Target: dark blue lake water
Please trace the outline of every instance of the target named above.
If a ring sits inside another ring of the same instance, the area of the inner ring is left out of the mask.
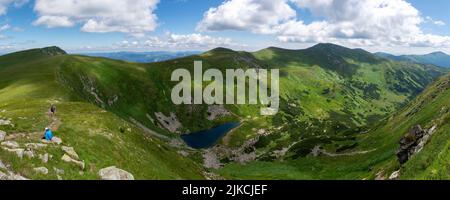
[[[193,148],[198,149],[209,148],[213,146],[224,136],[230,131],[236,127],[241,123],[236,122],[234,123],[227,123],[207,130],[189,134],[183,135],[181,137],[186,143],[188,145]]]

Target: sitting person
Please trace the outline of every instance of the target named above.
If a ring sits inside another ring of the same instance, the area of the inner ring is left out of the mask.
[[[53,135],[52,130],[51,132],[50,128],[45,128],[45,130],[44,137],[41,139],[44,139],[48,141],[52,141]]]

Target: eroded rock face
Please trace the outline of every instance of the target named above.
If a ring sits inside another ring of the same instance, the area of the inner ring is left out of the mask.
[[[134,176],[130,173],[121,169],[114,167],[116,166],[112,166],[110,167],[104,168],[99,171],[98,174],[102,180],[134,180]]]
[[[208,106],[208,120],[212,121],[223,116],[231,115],[230,114],[230,112],[223,106],[225,105],[212,105]]]
[[[162,113],[160,112],[156,112],[155,115],[157,118],[157,119],[162,126],[169,131],[173,133],[181,133],[177,130],[180,129],[182,126],[183,125],[179,122],[175,113],[170,113],[170,116],[166,116]]]
[[[416,153],[420,152],[428,141],[433,133],[434,133],[437,127],[433,126],[430,130],[425,130],[419,125],[411,129],[410,132],[401,138],[399,144],[400,144],[400,148],[397,152],[397,154],[398,160],[400,164],[404,164]]]

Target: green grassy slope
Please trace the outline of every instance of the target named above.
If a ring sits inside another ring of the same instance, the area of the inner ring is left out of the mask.
[[[321,130],[307,131],[307,135],[317,134],[322,135],[330,135],[327,133],[323,134],[324,129],[337,133],[343,130],[364,128],[388,115],[413,98],[435,78],[441,74],[441,69],[432,66],[394,62],[379,58],[362,50],[354,50],[330,44],[320,44],[308,49],[299,51],[270,48],[253,53],[238,52],[223,48],[218,48],[201,55],[188,57],[159,63],[139,64],[80,56],[72,56],[60,65],[59,81],[83,98],[117,114],[127,120],[131,117],[148,127],[171,137],[178,137],[159,126],[154,113],[161,112],[168,117],[173,111],[183,126],[178,130],[182,133],[202,130],[227,121],[245,121],[242,127],[231,134],[223,144],[232,147],[238,147],[248,139],[256,136],[255,132],[249,129],[277,127],[288,124],[284,129],[291,134],[305,132],[308,126],[316,126]],[[196,59],[203,61],[203,69],[217,68],[223,71],[228,68],[281,68],[281,80],[282,110],[276,117],[260,117],[258,106],[227,106],[237,117],[222,118],[215,121],[206,120],[208,114],[206,105],[186,106],[173,106],[170,97],[171,90],[176,83],[170,81],[171,71],[183,67],[193,72],[193,63]],[[300,135],[292,137],[276,146],[282,147],[298,139]]]
[[[88,167],[81,176],[77,169],[57,162],[62,152],[56,148],[52,150],[55,157],[49,164],[64,168],[71,174],[68,178],[94,178],[97,170],[108,165],[115,165],[133,173],[139,178],[163,179],[202,178],[202,168],[191,159],[180,156],[177,152],[182,146],[172,144],[179,142],[179,134],[170,132],[161,126],[155,114],[160,112],[167,116],[174,113],[182,126],[177,130],[182,133],[206,129],[227,121],[242,121],[242,125],[223,139],[219,146],[229,149],[236,149],[254,138],[258,141],[250,148],[257,155],[256,160],[245,166],[233,163],[226,154],[218,156],[227,166],[218,172],[228,178],[310,179],[321,178],[366,178],[373,166],[391,159],[391,150],[381,149],[345,157],[312,157],[308,155],[314,147],[320,146],[328,153],[348,153],[371,150],[362,141],[365,135],[380,135],[370,134],[360,135],[419,94],[423,89],[445,71],[434,66],[395,62],[379,58],[359,49],[354,50],[330,44],[320,44],[307,50],[290,50],[271,48],[251,53],[218,48],[202,54],[158,63],[140,64],[86,56],[64,55],[58,48],[29,50],[0,57],[0,110],[5,110],[0,116],[13,119],[14,127],[6,126],[0,128],[11,134],[23,132],[30,133],[39,131],[52,121],[44,114],[51,103],[56,103],[59,109],[61,125],[55,134],[62,136],[63,140],[75,148]],[[225,106],[233,115],[208,121],[208,105],[173,105],[170,98],[171,90],[176,83],[170,81],[172,70],[183,68],[193,71],[193,62],[197,60],[203,61],[203,69],[217,68],[223,71],[228,68],[280,68],[281,107],[278,115],[266,117],[259,116],[259,106],[237,105]],[[42,178],[32,172],[28,162],[13,159],[10,153],[0,152],[0,154],[8,157],[15,169],[33,178]],[[192,152],[190,158],[198,161],[198,153]],[[277,157],[273,153],[286,150],[284,155]],[[270,133],[260,137],[259,130]],[[151,130],[140,130],[141,124]]]
[[[342,152],[336,156],[324,155],[317,157],[310,155],[297,159],[289,159],[272,162],[257,161],[244,165],[230,164],[219,171],[223,176],[231,178],[264,179],[373,179],[377,177],[388,178],[391,173],[400,169],[401,179],[448,179],[450,172],[449,166],[450,156],[449,151],[450,131],[450,112],[449,108],[450,104],[450,74],[441,78],[431,85],[420,95],[403,109],[384,120],[367,132],[356,136],[355,140],[357,147],[347,152]],[[413,127],[419,125],[426,129],[436,126],[436,130],[434,134],[421,152],[415,155],[402,167],[398,164],[396,152],[399,148],[399,139]]]
[[[12,125],[0,126],[1,130],[7,132],[7,137],[12,137],[24,149],[24,144],[40,142],[40,138],[44,128],[50,124],[52,120],[47,115],[48,109],[51,104],[56,104],[58,109],[57,120],[58,126],[54,127],[54,134],[63,139],[63,145],[74,147],[80,157],[86,164],[84,171],[74,165],[60,161],[63,153],[59,145],[53,145],[35,152],[36,157],[32,159],[27,158],[19,159],[13,154],[0,149],[0,160],[10,165],[13,171],[31,179],[56,179],[56,173],[52,167],[65,170],[62,179],[98,179],[97,172],[102,168],[114,165],[131,173],[138,179],[203,179],[202,167],[177,153],[175,148],[169,146],[167,141],[161,140],[146,133],[138,127],[105,110],[93,105],[71,91],[58,80],[63,64],[74,58],[68,55],[47,54],[47,51],[59,51],[54,49],[37,49],[0,57],[0,119],[11,119]],[[47,153],[54,157],[46,164],[41,162],[37,155]],[[47,167],[50,175],[44,175],[34,172],[33,168],[42,166]]]

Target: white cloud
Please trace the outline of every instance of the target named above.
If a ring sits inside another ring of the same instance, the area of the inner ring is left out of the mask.
[[[6,14],[8,6],[11,4],[14,4],[15,7],[19,7],[27,3],[29,1],[27,0],[0,0],[0,15],[2,15]]]
[[[0,31],[4,31],[9,29],[12,27],[8,24],[5,24],[0,26]]]
[[[222,3],[219,7],[209,9],[204,15],[204,19],[197,25],[197,30],[204,31],[240,30],[249,30],[256,33],[273,33],[272,27],[286,21],[296,17],[296,12],[289,6],[285,0],[229,0]]]
[[[68,17],[64,16],[40,16],[34,23],[33,21],[33,25],[42,25],[48,27],[46,28],[63,27],[70,27],[74,26],[74,22],[71,21]]]
[[[112,32],[120,32],[138,36],[155,30],[157,26],[157,17],[154,12],[160,0],[102,0],[88,1],[60,0],[56,1],[52,0],[36,0],[36,2],[34,10],[38,13],[39,17],[34,23],[36,25],[42,25],[50,28],[57,27],[69,27],[78,24],[82,24],[81,30],[85,32],[95,32],[99,33]]]
[[[185,34],[187,35],[180,34],[176,34],[168,33],[162,37],[149,37],[139,41],[131,41],[125,40],[116,44],[115,43],[116,48],[153,49],[203,49],[214,48],[218,46],[229,47],[238,47],[244,45],[235,43],[229,38],[218,37],[214,37],[206,35],[198,34]]]
[[[432,17],[428,16],[425,18],[425,22],[435,24],[433,25],[444,26],[447,24],[443,21],[439,20],[434,20]]]
[[[9,50],[14,48],[14,46],[8,44],[2,45],[4,44],[0,44],[0,51],[2,51]]]
[[[8,24],[3,24],[5,25],[0,25],[0,32],[10,29],[12,27]],[[7,39],[8,37],[4,35],[0,34],[0,40]]]
[[[229,0],[216,8],[212,8],[204,14],[204,19],[198,24],[198,29],[204,31],[230,30],[249,31],[256,33],[275,34],[281,42],[303,43],[330,42],[354,46],[417,46],[450,47],[450,37],[424,33],[420,26],[428,21],[441,26],[445,22],[423,18],[418,10],[405,0],[276,0],[272,1],[264,0],[259,1],[253,0]],[[293,5],[310,11],[315,18],[320,19],[309,23],[304,22],[301,17],[297,18]]]

